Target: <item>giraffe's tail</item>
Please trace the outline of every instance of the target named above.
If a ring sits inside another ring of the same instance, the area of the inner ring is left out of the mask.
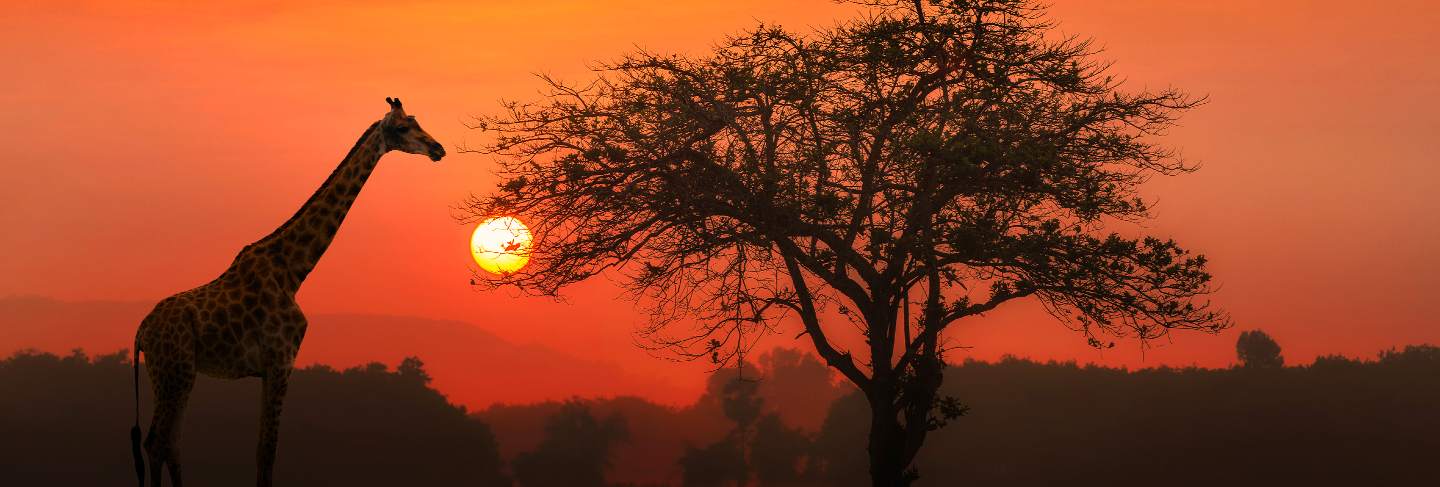
[[[132,451],[139,487],[144,487],[145,467],[145,460],[143,455],[141,443],[142,435],[140,424],[140,397],[139,370],[140,344],[137,336],[135,343],[134,354],[132,361],[135,398],[135,423],[131,430],[131,439]]]

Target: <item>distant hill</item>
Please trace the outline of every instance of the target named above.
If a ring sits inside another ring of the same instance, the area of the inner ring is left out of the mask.
[[[417,356],[424,360],[437,388],[457,403],[479,408],[499,401],[521,403],[581,396],[596,396],[620,394],[660,394],[667,385],[631,375],[613,364],[584,360],[545,347],[510,343],[471,323],[402,316],[359,314],[311,314],[309,329],[298,360],[301,365],[322,363],[343,368],[372,362],[397,363],[406,356]],[[40,297],[0,297],[0,357],[28,349],[63,354],[78,348],[97,354],[131,348],[136,326],[153,307],[153,302],[63,301]]]

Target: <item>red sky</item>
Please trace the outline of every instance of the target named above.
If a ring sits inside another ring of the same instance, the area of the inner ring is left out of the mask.
[[[583,80],[587,62],[609,59],[637,46],[659,51],[697,53],[721,36],[764,21],[803,31],[843,18],[851,8],[824,0],[703,2],[635,1],[317,2],[301,7],[285,2],[38,2],[4,7],[0,19],[0,170],[0,295],[30,295],[72,300],[152,301],[208,281],[224,269],[237,250],[283,222],[328,174],[363,129],[383,114],[385,96],[399,96],[430,133],[451,148],[477,138],[462,126],[468,115],[494,112],[500,99],[532,99],[538,86],[533,72]],[[1304,363],[1323,353],[1366,356],[1395,345],[1440,341],[1440,322],[1427,305],[1440,290],[1440,164],[1440,65],[1433,50],[1440,42],[1440,3],[1396,0],[1379,7],[1334,1],[1058,0],[1052,12],[1064,32],[1095,37],[1132,87],[1175,86],[1210,96],[1211,102],[1186,116],[1167,142],[1204,167],[1199,173],[1149,183],[1159,214],[1148,230],[1209,255],[1222,288],[1214,299],[1232,312],[1239,329],[1263,328],[1277,338],[1291,362]],[[510,342],[539,345],[656,381],[655,399],[684,403],[701,389],[704,367],[656,359],[634,347],[630,331],[644,318],[604,279],[573,288],[565,303],[469,289],[468,231],[452,220],[450,206],[494,186],[491,159],[453,152],[441,164],[404,154],[388,155],[354,207],[336,242],[298,297],[311,313],[376,313],[468,321]],[[958,326],[950,339],[971,349],[956,355],[988,359],[1006,354],[1134,366],[1166,364],[1224,366],[1232,362],[1234,335],[1183,334],[1143,353],[1131,342],[1100,354],[1026,302]],[[766,344],[800,346],[789,335],[771,337]]]

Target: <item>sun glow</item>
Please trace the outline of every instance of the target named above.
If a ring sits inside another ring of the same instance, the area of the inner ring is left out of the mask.
[[[528,263],[532,244],[532,233],[521,221],[513,217],[506,216],[487,219],[476,227],[471,238],[471,253],[476,263],[485,271],[493,274],[502,275],[513,273],[521,269]]]

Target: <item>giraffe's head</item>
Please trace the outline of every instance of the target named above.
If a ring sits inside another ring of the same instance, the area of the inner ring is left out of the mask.
[[[438,161],[445,156],[444,148],[422,129],[414,117],[406,114],[399,99],[386,97],[386,101],[390,106],[390,112],[382,119],[381,124],[387,150],[397,150],[408,153],[426,155],[433,161]]]

